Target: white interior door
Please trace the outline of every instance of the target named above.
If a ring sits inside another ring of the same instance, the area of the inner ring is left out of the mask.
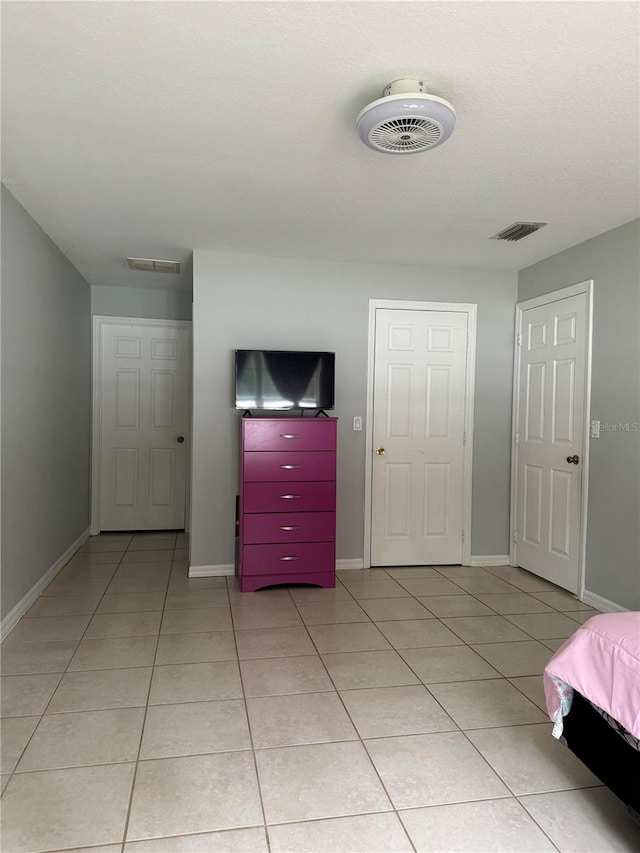
[[[188,329],[177,325],[128,325],[101,324],[101,361],[99,369],[100,421],[100,484],[99,517],[101,530],[181,529],[185,526],[186,470],[189,433],[189,370]]]
[[[393,565],[456,564],[462,562],[466,375],[469,314],[465,312],[378,308],[375,316],[371,541],[371,564],[375,566]]]
[[[587,293],[580,294],[521,310],[518,334],[519,358],[516,407],[517,415],[516,451],[516,519],[514,537],[514,551],[516,564],[574,593],[579,591],[583,458],[584,439],[587,337]]]

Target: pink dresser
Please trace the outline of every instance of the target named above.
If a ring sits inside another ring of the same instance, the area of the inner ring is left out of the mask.
[[[280,583],[307,583],[327,587],[335,587],[336,436],[337,418],[242,418],[239,523],[239,573],[241,590],[245,592]]]

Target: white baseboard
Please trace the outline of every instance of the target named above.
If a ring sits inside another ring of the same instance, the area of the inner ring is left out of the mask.
[[[351,559],[340,559],[336,560],[336,571],[355,570],[359,570],[363,569],[363,560],[360,558],[353,558]]]
[[[235,574],[235,568],[233,564],[219,564],[213,565],[189,566],[188,578],[232,576]]]
[[[4,639],[22,616],[29,608],[87,539],[89,535],[89,529],[86,529],[78,538],[56,561],[5,617],[0,624],[0,641]]]
[[[487,555],[471,556],[469,565],[478,567],[493,566],[499,566],[510,565],[510,557],[507,553],[502,555]]]
[[[580,599],[585,603],[604,613],[623,612],[627,612],[629,609],[587,590],[586,589]]]

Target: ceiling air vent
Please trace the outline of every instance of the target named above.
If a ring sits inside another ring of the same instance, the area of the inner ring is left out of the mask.
[[[130,269],[138,271],[158,272],[176,274],[180,274],[180,262],[171,260],[146,259],[140,258],[129,258],[126,259]]]
[[[509,241],[517,241],[534,233],[547,224],[543,222],[517,222],[493,235],[490,239]]]

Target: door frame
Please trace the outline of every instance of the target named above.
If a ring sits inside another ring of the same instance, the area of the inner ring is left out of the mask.
[[[472,495],[472,477],[475,375],[477,319],[477,303],[461,303],[376,299],[369,299],[368,355],[366,417],[364,531],[363,568],[371,568],[371,556],[373,461],[373,422],[376,313],[377,309],[467,313],[468,319],[465,383],[465,410],[464,423],[465,441],[463,445],[463,501],[462,514],[464,538],[462,544],[462,565],[471,565]]]
[[[578,586],[578,597],[582,600],[585,590],[586,544],[587,530],[590,438],[593,318],[593,299],[594,279],[589,279],[582,282],[562,288],[516,304],[515,319],[512,419],[511,485],[510,508],[510,565],[517,566],[517,481],[518,445],[516,438],[519,432],[520,372],[521,361],[522,321],[524,311],[563,300],[577,295],[586,294],[586,321],[584,395],[582,459],[582,492],[581,496],[578,568],[579,575]]]
[[[94,315],[92,319],[92,363],[91,456],[91,478],[90,535],[98,535],[100,531],[100,489],[101,467],[100,452],[102,428],[102,410],[100,388],[100,374],[103,353],[102,340],[102,331],[104,327],[113,326],[147,327],[152,326],[187,330],[188,340],[188,358],[187,373],[189,378],[187,391],[188,399],[188,422],[189,444],[186,463],[185,506],[185,530],[190,530],[191,492],[191,447],[192,413],[191,409],[192,393],[192,322],[181,320],[157,320],[149,318],[121,317]]]

